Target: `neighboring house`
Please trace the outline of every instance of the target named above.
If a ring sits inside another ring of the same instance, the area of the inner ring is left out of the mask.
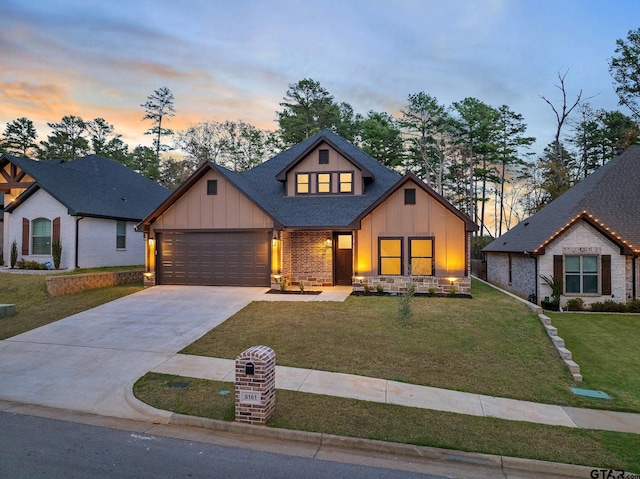
[[[406,287],[410,271],[420,293],[432,287],[441,292],[449,292],[452,286],[460,293],[470,293],[469,262],[470,234],[477,229],[474,223],[411,173],[402,177],[334,133],[325,130],[244,173],[235,173],[213,163],[206,163],[139,224],[149,242],[147,284],[245,285],[278,287],[283,282],[287,285],[319,286],[352,285],[357,289],[382,285],[386,291],[401,291]]]
[[[610,299],[619,302],[638,297],[640,261],[640,147],[634,145],[610,161],[539,211],[485,247],[487,280],[524,298],[535,295],[538,301],[551,296],[551,290],[540,277],[544,276],[563,279],[563,295],[561,304],[572,298],[582,298],[586,304]]]
[[[117,162],[93,154],[67,162],[56,160],[37,161],[5,154],[0,157],[0,193],[4,193],[3,238],[4,263],[9,266],[11,246],[15,240],[18,248],[18,259],[43,263],[52,262],[52,243],[59,239],[62,245],[61,269],[143,264],[145,260],[145,245],[143,235],[135,231],[135,224],[168,196],[168,190]]]

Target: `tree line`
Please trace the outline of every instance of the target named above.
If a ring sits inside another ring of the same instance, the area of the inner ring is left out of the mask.
[[[621,104],[629,108],[631,116],[615,111],[594,109],[580,90],[573,98],[568,94],[565,81],[568,73],[558,74],[558,87],[562,99],[558,104],[541,95],[555,116],[556,132],[540,157],[534,159],[529,147],[537,140],[526,133],[527,126],[522,115],[506,105],[492,106],[470,96],[446,106],[424,91],[408,95],[404,106],[396,116],[371,110],[365,114],[357,113],[349,103],[339,102],[317,81],[307,78],[289,85],[276,113],[278,129],[273,131],[260,129],[243,121],[202,121],[176,133],[167,127],[169,118],[175,115],[173,92],[165,87],[155,90],[141,106],[144,110],[143,120],[152,122],[145,134],[152,135],[152,147],[138,145],[131,150],[112,125],[102,118],[86,121],[74,115],[64,116],[58,123],[48,123],[51,133],[46,140],[36,142],[38,136],[31,119],[20,118],[8,123],[0,142],[0,150],[28,157],[68,160],[91,153],[111,158],[170,188],[175,188],[204,162],[211,161],[235,171],[244,171],[325,128],[331,129],[389,167],[402,172],[413,172],[438,193],[474,219],[480,227],[480,235],[496,237],[555,198],[615,156],[617,150],[638,142],[640,115],[640,28],[617,42],[616,54],[608,64]],[[181,150],[182,159],[161,154],[172,150]]]

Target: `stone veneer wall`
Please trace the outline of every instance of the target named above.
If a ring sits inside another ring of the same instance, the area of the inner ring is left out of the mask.
[[[62,276],[46,277],[47,291],[50,296],[56,296],[68,294],[88,289],[143,282],[143,271],[106,272]]]
[[[410,280],[415,286],[415,293],[429,293],[429,289],[434,288],[434,294],[450,294],[452,289],[455,288],[455,294],[471,294],[471,277],[456,278],[452,286],[450,279],[444,277],[424,276],[415,276],[411,278],[403,276],[372,276],[368,277],[364,277],[361,282],[353,282],[353,289],[356,293],[364,291],[365,284],[372,291],[376,291],[379,284],[382,285],[384,292],[391,293],[401,293],[407,291],[407,286]]]
[[[282,280],[286,285],[297,286],[302,283],[304,287],[323,286],[333,286],[333,275],[332,246],[327,246],[326,239],[332,237],[332,231],[282,231]]]

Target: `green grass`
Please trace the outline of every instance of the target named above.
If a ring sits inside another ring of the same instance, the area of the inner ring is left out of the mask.
[[[276,396],[276,412],[268,423],[268,427],[292,429],[443,448],[606,468],[640,471],[640,435],[550,426],[482,417],[464,415],[282,390],[278,390]],[[134,394],[141,400],[158,408],[196,416],[229,421],[234,419],[234,384],[150,373],[135,383]],[[187,389],[170,389],[173,382],[189,382]],[[225,395],[219,394],[223,389],[230,392]]]
[[[579,387],[605,391],[613,398],[613,402],[627,405],[630,411],[640,411],[640,349],[637,342],[640,337],[640,314],[557,313],[548,315],[552,318],[552,323],[558,330],[558,335],[564,339],[567,348],[572,351],[574,361],[580,365],[583,382]]]
[[[576,385],[536,315],[525,305],[479,282],[473,282],[473,299],[415,297],[412,302],[412,315],[405,329],[398,315],[398,297],[349,297],[344,303],[322,302],[254,302],[194,343],[184,349],[182,353],[233,359],[249,346],[263,344],[275,349],[279,365],[341,372],[495,396],[582,407],[607,408],[627,410],[636,408],[636,404],[624,398],[604,403],[598,399],[577,397],[569,389]]]
[[[46,275],[40,274],[20,274],[0,273],[0,298],[3,303],[15,304],[17,313],[12,317],[0,319],[0,339],[4,339],[47,324],[143,289],[142,283],[135,284],[93,289],[62,296],[50,297],[46,290]],[[77,270],[76,275],[87,270]]]

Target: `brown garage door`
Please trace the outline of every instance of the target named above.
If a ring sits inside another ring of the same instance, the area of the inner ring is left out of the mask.
[[[158,284],[193,285],[265,286],[270,286],[269,232],[253,232],[158,233]]]

